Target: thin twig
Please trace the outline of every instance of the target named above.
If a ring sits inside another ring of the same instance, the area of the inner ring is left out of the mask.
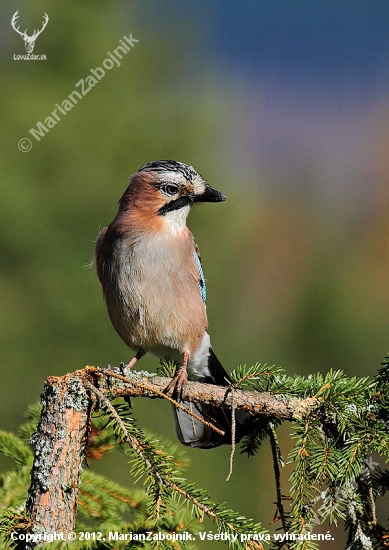
[[[277,510],[272,523],[280,519],[284,533],[288,531],[284,508],[282,500],[281,483],[280,479],[281,477],[279,465],[281,455],[274,426],[275,425],[271,422],[268,423],[269,429],[269,437],[271,446],[273,461],[273,467],[275,476],[276,492],[277,499],[276,503],[277,507]]]
[[[233,471],[233,461],[236,448],[236,433],[235,400],[235,394],[234,389],[231,388],[232,397],[231,410],[231,449],[229,463],[229,472],[226,479],[227,483],[230,479]]]
[[[365,474],[367,481],[368,486],[367,497],[367,501],[370,508],[371,523],[374,525],[378,525],[377,524],[376,506],[373,491],[371,484],[371,478],[370,471],[369,471]]]

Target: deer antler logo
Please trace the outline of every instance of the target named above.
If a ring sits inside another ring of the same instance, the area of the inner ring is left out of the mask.
[[[19,27],[16,27],[16,20],[19,18],[18,11],[16,11],[12,19],[11,24],[14,30],[21,35],[25,43],[25,47],[28,54],[32,53],[34,49],[36,39],[46,26],[49,20],[49,16],[45,13],[43,21],[43,27],[39,30],[34,30],[33,35],[28,37],[27,32],[27,28],[24,32],[20,32]]]

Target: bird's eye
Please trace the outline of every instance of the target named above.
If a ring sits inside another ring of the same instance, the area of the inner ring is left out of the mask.
[[[177,185],[173,184],[163,184],[165,185],[161,186],[161,189],[166,195],[173,196],[177,194],[179,189]]]

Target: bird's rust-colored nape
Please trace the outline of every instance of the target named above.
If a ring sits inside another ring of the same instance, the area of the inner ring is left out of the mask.
[[[158,209],[163,206],[163,198],[158,195],[153,184],[154,179],[152,173],[137,172],[132,178],[131,182],[119,201],[119,209],[117,214],[111,225],[118,229],[122,233],[128,232],[135,228],[140,228],[144,231],[154,233],[159,231],[162,226],[162,222],[157,215]]]

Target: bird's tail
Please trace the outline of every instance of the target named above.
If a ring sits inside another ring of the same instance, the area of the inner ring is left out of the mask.
[[[181,402],[184,408],[192,412],[208,423],[213,425],[225,433],[223,435],[217,432],[209,426],[204,424],[199,420],[188,414],[184,410],[173,407],[176,432],[179,441],[185,445],[200,448],[211,448],[219,446],[223,444],[231,444],[232,440],[232,410],[201,403],[193,403]],[[227,386],[229,378],[228,375],[211,349],[210,353],[208,366],[213,379],[206,379],[202,381],[204,382],[218,385]],[[238,442],[243,436],[245,432],[245,423],[251,415],[242,411],[235,411],[235,441]]]

